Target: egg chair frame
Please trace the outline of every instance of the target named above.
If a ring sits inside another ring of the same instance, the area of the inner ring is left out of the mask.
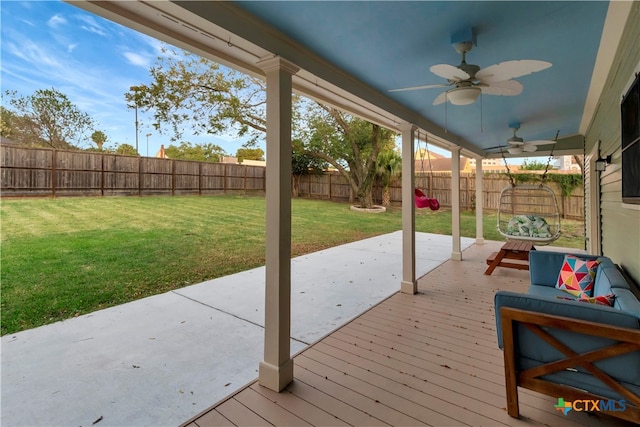
[[[540,245],[547,245],[558,239],[561,234],[561,222],[559,209],[554,191],[545,184],[547,175],[555,146],[555,144],[551,151],[539,185],[517,185],[506,160],[503,149],[501,149],[502,158],[511,184],[501,190],[497,218],[497,231],[508,240],[527,241]],[[557,141],[559,131],[554,139]]]
[[[552,189],[544,185],[517,185],[506,187],[501,191],[497,219],[497,231],[508,240],[530,241],[540,245],[550,244],[561,236],[561,226],[560,215],[555,195]]]

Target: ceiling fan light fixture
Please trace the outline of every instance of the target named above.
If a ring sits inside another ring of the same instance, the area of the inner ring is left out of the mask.
[[[521,154],[523,151],[524,150],[520,147],[510,147],[506,150],[511,154],[515,154],[513,155]]]
[[[537,150],[537,146],[533,144],[529,144],[525,143],[522,148],[524,152],[534,152]]]
[[[474,103],[480,95],[481,91],[480,87],[461,87],[452,89],[447,92],[447,97],[450,102],[454,105],[468,105]]]

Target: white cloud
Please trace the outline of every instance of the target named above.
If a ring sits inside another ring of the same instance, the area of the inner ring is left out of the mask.
[[[149,57],[132,52],[124,52],[123,55],[131,65],[140,66],[144,68],[149,68],[151,62]]]
[[[74,49],[78,46],[78,43],[73,43],[75,44],[69,44],[67,47],[67,51],[68,53],[72,53]]]
[[[57,14],[53,16],[47,21],[47,25],[52,28],[59,28],[59,27],[67,24],[67,20],[65,18],[58,14]]]
[[[19,21],[23,23],[32,27],[35,27],[35,24],[32,22],[26,19],[19,19]]]
[[[76,18],[85,23],[79,27],[84,30],[104,37],[108,36],[108,34],[104,27],[92,16],[86,15],[76,15]]]

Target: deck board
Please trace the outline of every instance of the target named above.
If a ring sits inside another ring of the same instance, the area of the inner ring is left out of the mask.
[[[309,424],[335,427],[348,426],[349,424],[338,417],[306,401],[297,395],[288,390],[282,393],[277,393],[255,383],[251,387],[251,389],[261,394],[274,403],[286,408],[294,414],[301,418],[304,418]]]
[[[514,419],[506,413],[503,355],[497,344],[493,296],[498,289],[525,292],[530,278],[527,271],[497,268],[491,276],[484,275],[487,255],[499,248],[499,243],[491,242],[484,246],[475,245],[463,252],[464,262],[448,261],[419,280],[419,292],[415,295],[397,293],[330,334],[295,357],[294,380],[282,393],[275,393],[254,383],[185,424],[191,427],[233,423],[237,425],[337,425],[372,426],[382,425],[495,426],[627,426],[631,424],[606,416],[592,416],[572,411],[567,417],[553,408],[556,399],[528,390],[519,390],[521,419]]]

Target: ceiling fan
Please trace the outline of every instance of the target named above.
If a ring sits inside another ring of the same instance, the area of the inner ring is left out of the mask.
[[[557,140],[559,132],[558,131],[554,140],[543,140],[525,141],[516,134],[520,127],[520,123],[510,123],[509,126],[513,131],[513,136],[506,140],[507,144],[488,148],[485,150],[495,150],[500,149],[501,152],[504,147],[511,154],[517,155],[526,152],[535,152],[538,146],[555,144]]]
[[[506,61],[483,68],[473,64],[467,64],[466,55],[473,47],[474,41],[462,41],[454,44],[455,50],[463,56],[460,65],[438,64],[430,67],[430,71],[438,76],[447,79],[446,83],[417,86],[390,90],[390,92],[407,91],[446,87],[452,87],[435,98],[432,105],[437,105],[448,101],[455,105],[466,105],[474,103],[480,94],[511,96],[519,95],[524,88],[521,83],[513,79],[546,69],[552,66],[550,62],[535,60],[518,60]]]

